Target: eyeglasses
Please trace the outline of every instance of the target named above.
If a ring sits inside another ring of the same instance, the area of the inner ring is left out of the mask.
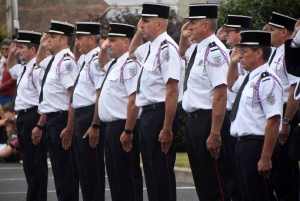
[[[230,32],[235,31],[239,31],[237,29],[233,29],[225,28],[225,33],[228,35]]]

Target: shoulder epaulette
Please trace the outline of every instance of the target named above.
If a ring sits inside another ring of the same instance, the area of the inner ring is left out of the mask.
[[[212,52],[218,50],[218,47],[216,43],[214,42],[210,43],[209,44],[210,52]]]
[[[35,69],[39,69],[40,67],[36,65],[36,64],[35,62],[34,67]]]
[[[134,60],[129,58],[127,58],[126,63],[126,64],[129,63],[134,62]]]
[[[269,80],[271,79],[269,78],[270,76],[268,72],[263,72],[261,75],[261,79],[263,79],[262,82]]]
[[[166,40],[164,40],[161,44],[161,48],[162,50],[167,47],[168,47],[168,44]]]
[[[64,55],[64,61],[72,60],[70,58],[70,55],[67,53],[65,54]]]

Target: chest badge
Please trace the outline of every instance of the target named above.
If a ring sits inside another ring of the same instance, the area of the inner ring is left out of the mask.
[[[203,63],[203,59],[202,61],[201,59],[197,65],[198,66],[199,66]]]
[[[250,88],[254,88],[255,84],[255,82],[253,82],[250,84]]]

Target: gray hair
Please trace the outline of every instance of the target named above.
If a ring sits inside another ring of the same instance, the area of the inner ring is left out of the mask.
[[[5,39],[1,42],[1,46],[6,45],[6,46],[10,46],[12,44],[12,40],[10,39]]]

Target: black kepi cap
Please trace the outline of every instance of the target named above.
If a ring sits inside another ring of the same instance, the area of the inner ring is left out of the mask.
[[[235,44],[235,46],[271,46],[271,33],[267,31],[255,30],[250,30],[246,31],[242,31],[240,34],[241,38],[241,40],[239,44]]]
[[[17,42],[20,43],[29,43],[40,44],[41,34],[40,32],[36,32],[27,30],[19,30],[18,33]]]
[[[73,36],[72,35],[74,31],[74,25],[66,22],[58,21],[55,20],[51,20],[50,30],[47,32],[45,33],[53,34],[57,34],[69,36]]]
[[[217,4],[205,3],[200,3],[198,4],[190,4],[189,7],[189,17],[184,19],[191,19],[189,20],[195,19],[212,18],[218,18],[218,6]]]
[[[110,27],[109,31],[108,36],[113,36],[124,37],[133,38],[134,36],[135,31],[135,27],[131,25],[126,24],[114,23],[110,23]]]
[[[99,35],[100,33],[100,22],[76,22],[76,33],[72,35]]]
[[[226,24],[225,26],[229,27],[242,28],[247,29],[251,29],[251,27],[252,17],[248,16],[236,15],[228,15]]]
[[[285,28],[290,31],[294,31],[294,27],[297,21],[296,19],[290,17],[279,13],[273,12],[269,22],[269,25],[272,25],[281,28]]]
[[[167,19],[169,18],[169,14],[170,8],[168,5],[160,4],[148,3],[144,3],[143,6],[143,8],[141,16],[144,17],[157,17]]]

